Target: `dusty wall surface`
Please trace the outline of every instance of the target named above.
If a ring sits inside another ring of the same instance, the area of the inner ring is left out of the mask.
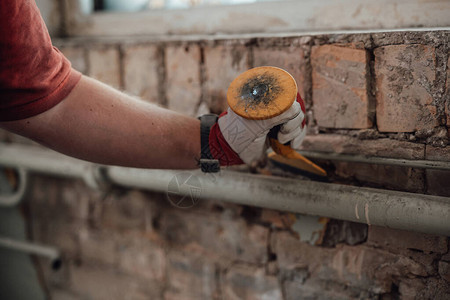
[[[170,205],[165,195],[113,188],[105,192],[93,191],[80,182],[40,176],[35,178],[26,206],[33,240],[61,248],[64,254],[64,267],[55,273],[42,261],[41,266],[49,292],[56,299],[448,299],[450,292],[450,265],[449,238],[333,220],[328,220],[320,245],[312,245],[299,239],[299,231],[292,226],[302,217],[285,212],[229,204],[214,200],[202,202],[193,208],[181,210]],[[395,158],[450,161],[450,70],[450,32],[406,32],[266,38],[177,41],[121,41],[59,40],[54,42],[72,62],[74,68],[143,99],[192,116],[210,112],[219,113],[226,108],[226,88],[236,76],[251,67],[269,65],[281,67],[292,73],[306,102],[308,113],[308,135],[303,145],[304,150],[323,151]],[[334,182],[450,197],[450,172],[365,164],[321,161]],[[26,142],[4,133],[4,139],[16,142]]]

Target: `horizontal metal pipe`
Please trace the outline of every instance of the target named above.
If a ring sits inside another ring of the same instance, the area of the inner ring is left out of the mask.
[[[322,216],[368,224],[441,235],[450,236],[450,198],[443,197],[359,187],[274,177],[227,171],[222,171],[214,176],[202,174],[200,171],[152,170],[132,169],[116,167],[112,167],[107,170],[107,175],[113,182],[129,187],[146,189],[164,192],[170,192],[169,184],[183,173],[189,173],[198,180],[201,191],[194,195],[200,198],[210,198],[247,205],[274,209],[304,214]],[[179,194],[192,196],[189,190],[180,186]]]
[[[10,238],[4,237],[0,237],[0,247],[2,247],[17,251],[23,252],[29,254],[45,257],[51,260],[52,265],[54,269],[58,269],[61,263],[61,258],[59,250],[53,247],[45,246],[34,243],[16,240]]]
[[[417,168],[433,169],[446,170],[450,170],[450,162],[443,161],[423,160],[414,160],[402,159],[379,157],[370,157],[358,155],[343,154],[337,153],[322,152],[304,151],[299,151],[303,156],[313,159],[319,159],[337,161],[341,161],[363,163],[374,164],[387,165],[408,167]]]
[[[217,174],[204,174],[199,171],[161,170],[150,170],[104,166],[104,176],[112,183],[123,186],[177,194],[197,198],[210,198],[247,205],[328,217],[344,220],[440,235],[450,236],[450,198],[377,189],[341,185],[242,173],[224,170]],[[0,145],[0,165],[6,164],[11,167],[20,167],[38,172],[57,175],[86,177],[85,172],[96,172],[101,166],[92,164],[64,156],[55,152],[40,148],[14,145]],[[191,178],[190,182],[180,182],[178,178]]]

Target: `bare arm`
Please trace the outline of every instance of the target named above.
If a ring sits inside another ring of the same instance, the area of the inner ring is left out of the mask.
[[[0,123],[1,127],[16,133],[30,138],[48,147],[68,155],[97,163],[117,165],[131,167],[154,168],[197,168],[197,160],[200,154],[200,125],[197,119],[189,117],[137,100],[93,79],[83,76],[67,98],[51,109],[39,115],[23,120]]]

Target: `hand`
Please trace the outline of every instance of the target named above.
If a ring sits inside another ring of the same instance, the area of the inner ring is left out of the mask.
[[[219,128],[224,138],[228,144],[246,164],[252,165],[264,158],[267,147],[266,139],[270,129],[278,125],[281,125],[277,138],[282,144],[290,142],[292,148],[298,149],[306,134],[305,117],[305,113],[303,101],[298,94],[297,99],[289,109],[278,116],[264,120],[249,120],[239,116],[229,108],[225,114],[222,114],[218,121]]]

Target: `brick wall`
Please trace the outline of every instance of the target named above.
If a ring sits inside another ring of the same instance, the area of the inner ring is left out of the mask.
[[[105,192],[89,190],[83,183],[47,177],[36,177],[27,204],[31,232],[36,241],[60,247],[65,255],[62,270],[52,272],[43,260],[41,266],[50,293],[56,299],[412,299],[447,299],[450,292],[450,258],[448,237],[428,235],[327,219],[322,230],[323,238],[314,245],[303,240],[295,224],[302,216],[288,213],[224,203],[219,201],[203,201],[193,208],[182,210],[171,206],[164,195],[114,188]],[[226,88],[236,76],[250,67],[269,65],[281,67],[292,73],[307,104],[309,132],[302,148],[309,150],[409,159],[450,160],[450,79],[450,32],[395,32],[388,33],[181,41],[109,41],[59,40],[55,43],[80,71],[146,100],[192,116],[211,111],[219,114],[226,106]],[[450,172],[354,163],[321,161],[335,182],[446,196],[450,196]]]

